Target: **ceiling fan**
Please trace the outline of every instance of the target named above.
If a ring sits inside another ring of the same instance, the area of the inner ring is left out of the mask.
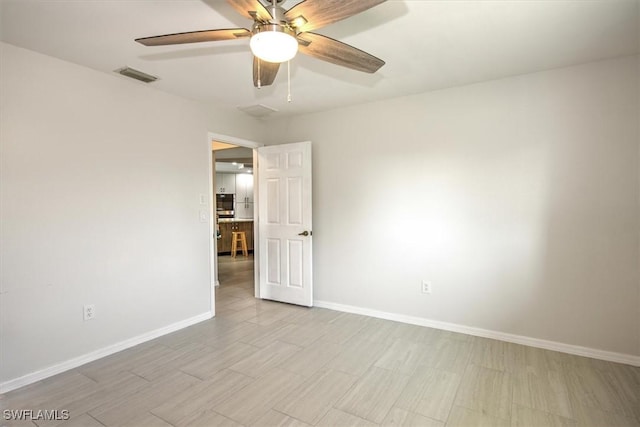
[[[250,36],[250,46],[254,55],[253,66],[253,82],[256,87],[271,85],[274,81],[281,63],[291,60],[298,51],[313,57],[362,72],[374,73],[386,63],[382,60],[352,46],[311,31],[357,14],[382,3],[387,0],[304,0],[287,11],[278,4],[284,0],[272,0],[270,5],[265,6],[258,0],[226,0],[234,9],[244,16],[254,21],[252,29],[240,28],[206,30],[171,34],[139,38],[134,40],[146,46],[155,46],[215,41],[233,40]]]

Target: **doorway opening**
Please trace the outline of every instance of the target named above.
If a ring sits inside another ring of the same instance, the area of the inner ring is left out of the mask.
[[[217,134],[210,133],[211,177],[212,220],[213,226],[211,267],[212,277],[212,312],[216,312],[219,305],[225,305],[258,297],[258,270],[254,255],[258,251],[257,238],[257,205],[254,164],[257,158],[255,149],[262,145],[255,142]],[[244,240],[247,251],[243,250],[245,245],[238,241],[236,255],[232,255],[233,241],[236,235]]]

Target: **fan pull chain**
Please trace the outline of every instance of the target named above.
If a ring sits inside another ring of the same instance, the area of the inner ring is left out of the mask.
[[[261,61],[258,57],[257,60],[257,75],[258,73],[257,80],[257,88],[260,89],[261,89],[261,71],[260,67]]]
[[[287,101],[290,103],[292,101],[291,92],[291,86],[290,65],[290,61],[287,61],[287,66],[288,84],[288,90]]]

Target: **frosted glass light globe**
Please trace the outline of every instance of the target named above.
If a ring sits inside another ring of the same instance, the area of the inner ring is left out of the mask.
[[[279,63],[288,61],[296,55],[298,48],[298,42],[292,35],[279,31],[263,31],[253,35],[250,40],[250,47],[254,55],[264,61],[274,63]]]

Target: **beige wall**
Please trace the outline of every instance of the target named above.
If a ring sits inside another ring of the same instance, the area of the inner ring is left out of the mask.
[[[0,134],[2,220],[1,224],[0,353],[0,383],[47,368],[210,311],[209,254],[209,224],[199,221],[199,211],[210,207],[200,205],[200,194],[209,195],[209,131],[252,139],[260,135],[258,122],[247,116],[212,109],[153,89],[147,86],[5,44],[0,44],[1,77]],[[89,322],[83,322],[82,305],[95,304],[97,317]]]
[[[516,77],[271,122],[272,143],[312,140],[314,144],[314,270],[315,300],[342,304],[636,356],[640,355],[639,204],[638,58],[632,57]],[[433,294],[420,294],[421,279],[433,282]]]

